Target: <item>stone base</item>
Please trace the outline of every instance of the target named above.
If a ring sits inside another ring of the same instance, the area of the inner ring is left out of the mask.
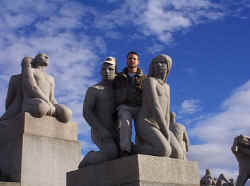
[[[172,159],[165,157],[160,157],[144,155],[134,155],[96,165],[86,167],[78,170],[72,171],[67,173],[67,186],[200,186],[200,180],[198,166],[197,162],[183,161],[185,160]]]
[[[80,144],[77,140],[77,124],[70,122],[65,124],[58,121],[55,118],[47,116],[40,118],[36,118],[27,113],[22,113],[12,120],[7,121],[7,127],[2,127],[0,130],[0,181],[13,181],[18,182],[19,186],[66,186],[66,172],[76,169],[81,159],[81,148]],[[13,182],[1,182],[6,185],[9,186],[8,184],[16,184]]]
[[[20,186],[20,183],[14,182],[0,182],[0,186]]]

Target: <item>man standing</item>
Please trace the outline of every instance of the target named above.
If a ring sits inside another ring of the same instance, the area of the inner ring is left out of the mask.
[[[115,124],[113,120],[113,115],[115,111],[114,97],[113,88],[112,84],[115,77],[116,63],[115,58],[109,57],[104,60],[101,71],[102,79],[99,83],[88,88],[85,98],[83,106],[83,115],[86,120],[91,128],[91,136],[94,143],[99,147],[100,151],[89,151],[79,165],[79,169],[80,168],[90,165],[99,163],[117,158],[119,153],[118,147],[116,144],[115,140],[117,133]]]
[[[123,69],[122,73],[119,73],[115,80],[114,86],[115,90],[115,99],[117,108],[118,116],[119,127],[120,139],[120,146],[121,156],[124,156],[130,154],[132,149],[131,148],[132,123],[132,120],[135,120],[138,112],[142,103],[142,95],[143,81],[145,78],[141,69],[138,68],[139,61],[139,57],[138,53],[132,51],[127,54],[127,67]]]

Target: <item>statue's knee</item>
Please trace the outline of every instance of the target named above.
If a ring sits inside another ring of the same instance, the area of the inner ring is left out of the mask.
[[[63,105],[59,104],[57,104],[56,106],[55,104],[56,110],[56,116],[59,121],[67,123],[65,122],[67,122],[71,120],[72,116],[72,111],[70,109]]]
[[[39,117],[43,117],[41,116],[47,115],[47,114],[49,110],[50,109],[48,104],[42,101],[36,105],[37,109],[36,107],[36,115]]]
[[[47,114],[49,110],[49,105],[40,99],[39,98],[35,98],[33,99],[25,100],[25,102],[23,104],[23,111],[26,112],[27,112],[36,117],[41,117]]]

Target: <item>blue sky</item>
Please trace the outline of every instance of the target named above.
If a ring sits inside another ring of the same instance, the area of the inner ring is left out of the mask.
[[[129,51],[134,50],[140,54],[140,66],[147,75],[150,60],[155,56],[162,53],[170,55],[173,60],[173,68],[167,80],[171,88],[171,110],[177,112],[177,121],[183,124],[187,127],[191,141],[191,147],[188,155],[190,160],[198,161],[202,173],[207,168],[211,168],[214,177],[223,172],[227,176],[237,176],[237,163],[230,150],[234,136],[241,134],[250,135],[250,46],[250,0],[218,0],[214,1],[204,0],[85,0],[14,0],[0,0],[0,92],[0,113],[4,113],[4,104],[7,91],[8,81],[11,75],[20,72],[20,61],[25,56],[34,56],[39,52],[46,52],[50,58],[49,73],[55,77],[56,85],[56,98],[60,103],[64,103],[73,110],[73,120],[79,124],[79,138],[82,144],[83,153],[96,147],[91,143],[89,135],[89,127],[82,117],[82,102],[87,88],[100,80],[100,66],[103,59],[108,56],[116,57],[120,72],[125,65],[126,56]]]

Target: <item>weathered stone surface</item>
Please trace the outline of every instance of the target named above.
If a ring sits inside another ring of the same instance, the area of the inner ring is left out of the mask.
[[[0,186],[20,186],[20,183],[12,182],[0,182]]]
[[[22,113],[15,119],[8,121],[8,126],[0,129],[0,168],[2,177],[7,177],[11,181],[19,182],[23,186],[66,186],[66,172],[76,169],[79,163],[81,157],[80,146],[79,142],[77,142],[77,124],[70,122],[66,125],[58,121],[54,117],[45,116],[41,118],[35,118],[27,113]]]
[[[198,170],[198,164],[194,162],[176,159],[172,159],[165,157],[160,157],[144,155],[135,155],[126,157],[116,160],[105,162],[101,164],[90,166],[75,171],[67,172],[67,186],[132,186],[179,186],[183,185],[198,186],[200,181]]]

